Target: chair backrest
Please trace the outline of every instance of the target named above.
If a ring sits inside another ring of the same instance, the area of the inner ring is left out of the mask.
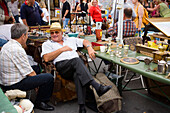
[[[137,50],[136,49],[136,44],[142,44],[142,38],[138,37],[127,37],[129,38],[124,38],[124,43],[125,45],[129,45],[129,49],[133,51]]]

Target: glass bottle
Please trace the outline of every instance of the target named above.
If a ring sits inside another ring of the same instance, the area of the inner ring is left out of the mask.
[[[129,45],[124,45],[124,55],[122,56],[127,57],[128,57],[128,53]]]

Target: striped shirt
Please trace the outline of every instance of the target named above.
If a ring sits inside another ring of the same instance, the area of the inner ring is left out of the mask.
[[[15,40],[11,39],[10,41],[3,46],[0,52],[0,84],[7,86],[12,85],[19,82],[26,77],[26,75],[30,74],[33,70],[29,63],[28,58],[25,51],[22,47],[20,43]]]
[[[123,37],[125,37],[134,36],[137,30],[136,27],[135,23],[130,19],[127,19],[123,21]],[[114,27],[115,28],[111,27],[108,29],[108,35],[109,33],[112,37],[113,36],[114,39],[117,35],[118,29],[118,23],[116,23],[115,22]]]

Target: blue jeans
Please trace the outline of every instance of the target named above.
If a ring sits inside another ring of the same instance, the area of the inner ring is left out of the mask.
[[[70,18],[65,18],[65,20],[63,22],[63,28],[64,30],[67,24],[68,26],[68,20],[69,22]]]
[[[2,39],[0,39],[0,47],[1,47],[6,43],[9,41]]]
[[[144,30],[144,28],[141,28],[141,29],[140,33],[137,29],[135,36],[138,36],[138,34],[140,38],[141,36],[141,35]]]
[[[14,17],[14,18],[16,22],[16,23],[20,23],[19,20],[19,16],[17,15],[15,16]]]

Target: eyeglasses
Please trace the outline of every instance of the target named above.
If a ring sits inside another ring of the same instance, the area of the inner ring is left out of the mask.
[[[56,34],[60,32],[58,31],[53,31],[55,32],[51,32],[49,33],[53,35],[55,33]]]

